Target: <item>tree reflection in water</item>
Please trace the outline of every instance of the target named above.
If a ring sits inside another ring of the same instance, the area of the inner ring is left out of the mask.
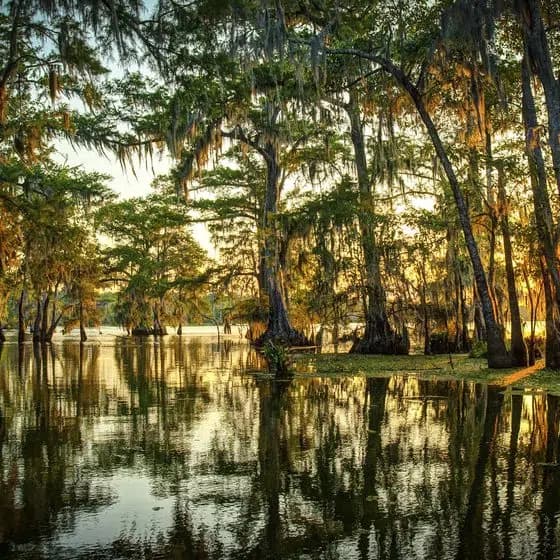
[[[259,357],[242,343],[168,337],[158,340],[116,339],[112,347],[68,342],[45,347],[5,344],[0,352],[0,556],[10,558],[354,558],[362,560],[370,558],[552,558],[558,556],[558,517],[560,510],[559,449],[560,399],[553,395],[498,389],[458,380],[420,380],[413,376],[317,378],[301,374],[290,380],[275,380],[259,372]]]

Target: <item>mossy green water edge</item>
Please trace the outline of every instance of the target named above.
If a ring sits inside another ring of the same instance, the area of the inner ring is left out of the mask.
[[[399,356],[342,354],[319,354],[314,356],[304,355],[297,356],[295,362],[295,375],[303,377],[345,377],[350,376],[381,377],[397,375],[412,375],[424,379],[463,379],[468,381],[546,391],[560,394],[560,370],[545,369],[540,362],[532,368],[489,369],[484,358],[471,358],[466,354],[426,356],[422,355]]]

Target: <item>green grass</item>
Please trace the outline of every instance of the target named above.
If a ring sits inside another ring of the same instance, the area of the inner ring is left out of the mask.
[[[524,388],[547,391],[547,392],[560,395],[560,370],[543,369],[526,378],[522,382],[515,385]]]
[[[397,374],[406,375],[413,375],[426,379],[440,378],[445,379],[459,379],[492,384],[501,384],[508,375],[514,374],[523,368],[513,368],[498,370],[488,368],[486,360],[479,358],[469,358],[467,354],[453,355],[450,360],[449,355],[427,356],[421,355],[399,356],[358,355],[353,354],[321,354],[312,356],[304,355],[297,356],[295,367],[298,376],[331,377],[359,376],[370,377],[383,377]],[[543,390],[560,393],[560,371],[548,370],[541,370],[514,382],[515,387]]]

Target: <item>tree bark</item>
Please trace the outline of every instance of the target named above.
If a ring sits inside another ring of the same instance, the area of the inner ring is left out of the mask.
[[[543,88],[548,117],[548,141],[551,150],[554,174],[559,195],[560,195],[560,85],[554,74],[553,64],[543,21],[539,0],[518,0],[518,10],[523,29],[527,55],[530,66],[536,73]]]
[[[22,344],[25,340],[25,322],[24,311],[25,291],[26,290],[22,289],[18,303],[18,344]]]
[[[357,172],[360,199],[360,205],[358,217],[365,270],[366,311],[364,336],[352,347],[351,352],[367,354],[408,354],[409,349],[404,337],[396,333],[389,322],[386,310],[386,297],[381,277],[379,252],[376,244],[375,233],[372,221],[373,215],[373,201],[371,183],[367,167],[367,162],[363,130],[358,103],[354,92],[350,91],[350,101],[345,107],[350,120],[352,141]]]
[[[473,287],[473,296],[474,318],[476,340],[480,342],[487,342],[487,335],[481,308],[480,300],[476,288],[476,282]]]
[[[486,176],[486,201],[488,216],[488,246],[488,287],[493,306],[496,319],[502,329],[503,324],[501,311],[495,287],[496,257],[495,259],[496,249],[498,220],[496,213],[495,200],[492,176],[493,155],[492,148],[492,138],[487,124],[485,135]]]
[[[552,368],[560,368],[560,356],[557,350],[560,346],[560,276],[557,253],[557,244],[555,240],[553,216],[547,186],[547,177],[544,159],[541,148],[540,143],[537,115],[531,84],[531,76],[527,48],[522,63],[522,109],[526,138],[526,146],[529,165],[537,234],[544,263],[542,267],[545,292],[547,335],[545,358],[546,366]]]
[[[426,295],[427,287],[426,277],[424,263],[422,262],[419,266],[421,283],[420,294],[423,318],[424,344],[424,355],[430,355],[431,353],[429,316],[427,304],[427,299]]]
[[[152,334],[155,336],[163,336],[167,334],[166,328],[161,323],[161,311],[163,308],[163,299],[158,302],[154,303],[153,308],[153,329]]]
[[[39,296],[36,303],[36,314],[34,322],[33,333],[33,343],[40,342],[41,338],[42,313],[42,308],[41,299]]]
[[[545,269],[545,266],[541,259],[541,265],[543,273],[543,281],[545,300],[545,330],[546,334],[545,349],[545,363],[547,367],[555,369],[560,369],[560,322],[558,319],[558,307],[554,297],[554,286],[550,280],[550,276]]]
[[[51,342],[57,327],[63,315],[63,312],[60,312],[58,316],[59,317],[53,318],[53,319],[50,326],[48,327],[46,332],[43,336],[42,341],[45,342]]]
[[[461,334],[461,343],[459,351],[466,352],[470,352],[471,346],[468,329],[469,317],[469,310],[467,306],[465,294],[465,290],[462,279],[460,273],[458,277],[459,287],[459,296],[461,307],[461,323],[462,327]]]
[[[264,237],[263,252],[261,262],[262,275],[268,298],[268,321],[266,331],[254,342],[258,346],[262,345],[268,340],[276,340],[291,345],[307,345],[308,342],[304,335],[295,330],[291,325],[284,297],[283,281],[279,258],[278,204],[280,193],[280,179],[281,169],[278,162],[277,150],[272,143],[268,142],[265,148],[267,173],[265,198],[263,212],[262,230]]]
[[[48,315],[50,299],[50,293],[47,293],[43,301],[41,323],[41,333],[40,338],[41,342],[47,342],[47,333],[49,328],[48,325]]]
[[[527,348],[524,340],[518,299],[515,281],[515,275],[513,263],[513,253],[509,227],[508,210],[506,195],[503,178],[503,171],[498,168],[498,200],[500,211],[500,225],[503,239],[506,274],[510,313],[511,331],[511,345],[512,365],[519,366],[526,366],[528,362]]]
[[[85,329],[84,322],[83,305],[81,301],[80,300],[79,309],[79,320],[80,326],[79,324],[80,332],[80,342],[82,343],[87,341],[87,335]]]

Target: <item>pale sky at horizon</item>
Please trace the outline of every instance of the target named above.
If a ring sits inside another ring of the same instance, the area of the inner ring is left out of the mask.
[[[85,171],[93,171],[106,174],[110,176],[108,184],[121,199],[125,199],[149,195],[152,190],[151,183],[155,177],[168,172],[172,163],[169,157],[162,155],[154,155],[153,160],[147,163],[143,162],[135,167],[134,172],[130,169],[124,169],[113,155],[104,156],[92,150],[72,146],[69,142],[63,141],[58,144],[55,159],[61,163],[65,163],[71,166],[82,166]],[[197,241],[208,253],[211,258],[216,258],[217,252],[210,240],[209,234],[205,225],[201,224],[193,224],[192,231]]]

